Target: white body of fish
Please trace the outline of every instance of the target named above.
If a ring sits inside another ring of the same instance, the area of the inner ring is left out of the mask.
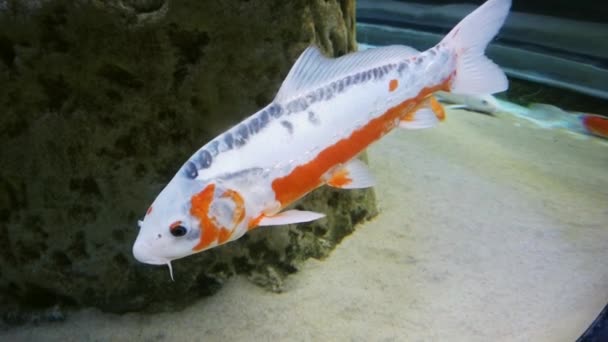
[[[314,189],[325,184],[340,188],[364,188],[375,184],[368,169],[356,157],[360,152],[394,128],[416,129],[434,126],[441,118],[429,98],[433,92],[440,90],[471,94],[490,94],[507,89],[507,80],[503,72],[484,56],[485,47],[502,25],[510,7],[510,0],[489,0],[457,25],[437,46],[422,52],[403,46],[389,46],[366,50],[334,59],[325,58],[314,46],[306,49],[292,67],[276,97],[270,104],[202,147],[186,162],[152,204],[140,225],[140,232],[133,247],[134,256],[143,263],[170,265],[170,261],[234,240],[259,225],[277,225],[310,221],[324,217],[319,213],[284,209]]]

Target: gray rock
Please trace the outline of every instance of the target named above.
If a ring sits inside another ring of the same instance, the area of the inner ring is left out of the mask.
[[[131,256],[131,246],[137,233],[137,222],[153,199],[190,154],[223,130],[270,102],[298,54],[311,42],[315,42],[329,55],[338,56],[354,50],[354,0],[322,0],[180,1],[80,1],[50,0],[26,2],[5,1],[0,16],[0,127],[0,273],[0,310],[4,317],[23,317],[23,312],[45,309],[51,319],[64,318],[63,307],[94,306],[113,313],[140,310],[156,311],[182,307],[194,299],[214,293],[229,276],[244,273],[257,283],[279,292],[284,276],[296,271],[301,260],[324,257],[359,222],[376,214],[373,191],[317,190],[297,206],[328,213],[327,220],[288,227],[256,230],[235,242],[173,263],[176,282],[171,282],[166,268],[139,264]],[[142,20],[145,13],[155,16],[153,20]]]

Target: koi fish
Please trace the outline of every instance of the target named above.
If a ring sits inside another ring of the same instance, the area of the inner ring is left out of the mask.
[[[550,129],[562,129],[579,134],[590,135],[608,139],[608,117],[590,113],[572,112],[564,110],[554,105],[539,103],[532,103],[528,107],[524,107],[508,102],[499,100],[498,103],[500,111],[512,114],[532,122],[541,128]]]
[[[451,93],[440,91],[436,93],[436,95],[438,100],[443,103],[450,103],[452,104],[445,107],[452,109],[463,109],[486,114],[493,114],[499,109],[499,105],[494,97],[488,94],[472,95],[467,95]]]
[[[467,94],[490,94],[506,90],[509,82],[502,70],[484,55],[485,48],[501,27],[509,11],[511,0],[489,0],[462,20],[439,44],[423,52],[399,45],[383,47],[357,52],[333,59],[324,57],[317,48],[310,46],[301,54],[286,77],[273,101],[265,107],[203,146],[188,159],[148,208],[133,246],[134,258],[143,263],[168,266],[173,280],[171,261],[233,241],[256,227],[292,224],[313,221],[325,216],[321,213],[286,208],[313,190],[324,185],[342,189],[368,188],[374,185],[374,179],[366,165],[355,157],[367,147],[395,128],[420,129],[434,126],[444,118],[443,108],[431,95],[438,90]]]

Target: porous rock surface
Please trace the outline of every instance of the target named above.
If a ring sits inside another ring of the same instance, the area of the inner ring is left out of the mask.
[[[243,274],[274,291],[281,291],[282,279],[308,257],[324,258],[338,241],[351,232],[355,224],[375,214],[374,198],[372,190],[345,191],[323,188],[311,194],[297,206],[329,214],[325,220],[294,226],[257,229],[235,242],[174,262],[175,283],[170,281],[167,268],[140,264],[132,258],[131,247],[138,230],[136,223],[153,199],[186,159],[204,143],[269,102],[300,52],[313,41],[328,55],[338,56],[354,50],[354,0],[153,1],[64,1],[60,0],[14,1],[0,1],[0,156],[0,310],[6,322],[17,323],[28,318],[27,312],[51,312],[50,319],[63,317],[56,308],[94,306],[113,313],[140,310],[158,311],[181,307],[196,298],[214,293],[230,275]]]

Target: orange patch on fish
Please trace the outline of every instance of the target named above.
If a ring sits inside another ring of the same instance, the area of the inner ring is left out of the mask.
[[[208,216],[209,209],[214,196],[215,186],[214,184],[209,184],[206,188],[191,198],[191,203],[190,214],[198,218],[200,222],[200,242],[192,249],[195,251],[199,251],[207,247],[216,240],[217,242],[220,233],[219,229],[215,223]]]
[[[219,230],[218,239],[218,243],[220,244],[225,242],[229,240],[229,239],[232,235],[232,231],[224,228],[223,228]]]
[[[257,217],[250,220],[248,226],[248,230],[251,230],[257,227],[261,221],[261,220],[266,216],[262,214]]]
[[[215,217],[210,217],[209,212],[214,196],[215,188],[215,184],[210,184],[202,191],[191,198],[191,214],[199,219],[201,235],[199,243],[192,249],[196,252],[210,246],[215,240],[219,244],[223,243],[229,240],[238,224],[239,224],[245,219],[245,207],[243,198],[239,193],[233,190],[229,189],[224,192],[221,197],[229,199],[233,201],[235,206],[233,214],[231,227],[224,227],[217,221]]]
[[[331,175],[332,176],[327,183],[331,186],[333,187],[340,188],[351,183],[352,183],[352,179],[348,176],[350,176],[347,170],[345,169],[341,169]]]
[[[400,120],[403,121],[410,122],[414,121],[416,112],[418,107],[415,108],[417,109],[407,111],[401,118]]]
[[[398,85],[399,84],[397,79],[392,79],[389,83],[389,91],[392,92],[397,89]]]
[[[290,204],[322,184],[321,180],[324,174],[334,166],[345,163],[353,158],[373,142],[377,140],[397,125],[400,120],[404,120],[409,115],[413,108],[417,107],[428,95],[440,90],[449,90],[451,77],[437,86],[422,89],[416,97],[404,101],[396,106],[389,109],[382,115],[369,121],[365,126],[355,131],[349,136],[322,150],[316,157],[307,163],[298,166],[288,175],[275,179],[272,184],[276,199],[284,207]]]
[[[601,137],[608,138],[608,118],[597,115],[589,115],[585,114],[582,119],[582,122],[588,132]]]
[[[245,207],[243,197],[237,192],[228,188],[221,196],[225,198],[229,198],[233,201],[235,205],[235,209],[233,215],[233,223],[235,227],[242,222],[245,216]]]

